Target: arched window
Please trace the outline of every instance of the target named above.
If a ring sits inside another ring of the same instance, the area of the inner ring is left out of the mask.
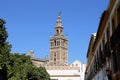
[[[56,53],[54,53],[54,57],[56,57]]]
[[[57,34],[59,34],[59,30],[57,30]]]
[[[62,30],[60,30],[60,33],[62,33]]]
[[[56,46],[56,40],[54,40],[54,46]]]

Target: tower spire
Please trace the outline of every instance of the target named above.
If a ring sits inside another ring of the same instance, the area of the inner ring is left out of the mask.
[[[63,27],[61,17],[61,12],[62,14],[61,10],[59,13],[58,11],[58,16],[55,28],[56,30],[56,34],[54,35],[63,35]]]
[[[61,17],[61,13],[63,12],[58,12],[58,16],[56,24],[56,28],[59,27],[63,27]]]

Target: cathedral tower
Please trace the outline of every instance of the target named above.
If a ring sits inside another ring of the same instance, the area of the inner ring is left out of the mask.
[[[63,27],[60,15],[59,13],[57,20],[55,28],[55,32],[54,36],[50,38],[50,65],[54,65],[63,66],[68,65],[68,39],[64,37],[63,31]]]

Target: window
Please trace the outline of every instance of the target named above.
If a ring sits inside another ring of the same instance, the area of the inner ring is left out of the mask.
[[[76,64],[76,67],[78,67],[78,64]]]
[[[56,57],[56,53],[54,53],[54,57]]]
[[[61,45],[60,44],[60,41],[57,41],[57,46]]]
[[[54,46],[56,46],[56,40],[54,40]]]
[[[54,58],[54,61],[56,61],[56,58]]]
[[[62,33],[62,30],[60,30],[60,33]]]
[[[54,61],[55,63],[53,64],[56,64],[56,53],[54,53]]]
[[[58,41],[56,41],[56,46],[58,46]]]
[[[59,30],[57,30],[57,34],[59,34]]]

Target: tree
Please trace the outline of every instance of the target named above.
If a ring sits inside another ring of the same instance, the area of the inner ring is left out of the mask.
[[[7,80],[7,72],[8,74],[7,70],[7,66],[9,59],[9,54],[11,46],[9,44],[6,40],[8,36],[8,34],[4,25],[6,22],[2,19],[0,19],[0,80]]]
[[[26,56],[25,54],[20,55],[19,53],[13,53],[15,54],[10,53],[11,47],[11,46],[6,40],[8,36],[8,34],[4,25],[6,22],[2,19],[0,19],[0,80],[50,80],[50,76],[49,75],[45,69],[46,68],[41,67],[37,68],[38,67],[34,66],[30,58],[30,56]]]
[[[17,53],[13,53],[15,54],[10,54],[10,59],[8,73],[8,80],[26,80],[27,78],[27,72],[30,66],[33,66],[32,63],[30,59],[31,58],[27,56],[24,54],[20,55]]]
[[[49,75],[44,67],[38,67],[40,68],[34,67],[33,67],[29,69],[28,74],[28,80],[50,80],[50,76]]]
[[[26,54],[19,55],[18,53],[13,53],[15,54],[11,54],[10,56],[9,71],[7,72],[9,72],[8,76],[8,80],[50,80],[50,77],[45,68],[41,67],[37,68],[39,67],[34,66],[29,56],[24,55]]]

